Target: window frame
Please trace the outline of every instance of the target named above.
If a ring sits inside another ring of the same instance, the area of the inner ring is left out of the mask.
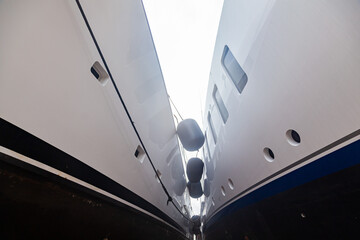
[[[234,84],[239,93],[240,94],[241,94],[246,86],[248,81],[248,77],[246,73],[237,60],[230,49],[227,45],[225,45],[223,51],[223,53],[221,59],[221,64],[227,75],[232,81]],[[236,66],[237,64],[238,68],[243,74],[240,79],[238,83],[237,82],[236,83],[237,79],[234,79],[231,72],[225,63],[225,60],[226,56],[230,53],[232,57],[236,62]]]
[[[214,141],[214,142],[216,146],[217,140],[217,136],[215,131],[214,124],[213,124],[210,111],[209,110],[207,117],[207,119],[210,131]]]
[[[213,98],[219,112],[224,124],[226,123],[229,117],[229,113],[226,107],[222,97],[221,96],[218,88],[216,84],[214,84],[214,87],[212,95]],[[217,93],[218,99],[216,96]]]

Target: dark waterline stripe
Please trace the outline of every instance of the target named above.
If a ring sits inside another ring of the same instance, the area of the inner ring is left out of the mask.
[[[289,173],[257,189],[232,203],[227,206],[226,205],[241,195],[252,190],[261,184],[298,165],[328,150],[337,146],[342,143],[355,137],[360,134],[360,129],[350,134],[311,154],[262,180],[238,194],[220,207],[226,206],[226,207],[212,214],[207,223],[209,226],[213,224],[223,216],[227,215],[230,209],[232,210],[241,208],[257,202],[266,198],[295,187],[319,178],[341,170],[355,165],[360,164],[360,139],[323,157]]]
[[[153,214],[168,223],[172,225],[181,232],[184,233],[182,227],[172,219],[156,207],[128,189],[96,170],[77,159],[55,147],[27,132],[1,118],[0,119],[0,146],[2,146],[16,152],[61,171],[101,189],[137,206],[146,211]]]

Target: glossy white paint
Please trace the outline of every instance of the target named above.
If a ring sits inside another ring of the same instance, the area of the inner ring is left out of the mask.
[[[345,1],[290,1],[280,0],[264,1],[226,0],[224,6],[210,76],[204,121],[208,141],[203,149],[206,172],[210,185],[210,195],[206,198],[203,214],[210,216],[222,208],[225,203],[249,187],[281,169],[360,128],[360,27],[359,2],[355,0]],[[32,2],[20,1],[0,1],[0,116],[5,119],[62,150],[101,172],[150,202],[183,226],[187,225],[180,214],[170,205],[166,205],[167,198],[158,182],[148,160],[140,161],[133,156],[140,143],[118,98],[111,82],[99,83],[90,72],[90,67],[97,61],[104,66],[77,7],[75,1],[53,1],[37,0]],[[181,172],[174,170],[184,165],[175,163],[181,159],[181,151],[175,133],[175,128],[160,68],[141,1],[92,1],[81,2],[116,83],[142,139],[156,167],[161,173],[161,179],[174,197],[172,189],[178,178],[182,178]],[[228,46],[248,76],[248,83],[240,95],[225,72],[220,62],[225,44]],[[215,83],[229,113],[229,117],[225,125],[212,98]],[[294,129],[300,134],[302,141],[297,147],[289,143],[285,133],[290,129]],[[179,206],[188,205],[184,212],[191,208],[187,194],[175,198]],[[217,139],[215,143],[206,120],[210,111]],[[264,147],[269,147],[276,155],[272,162],[265,159],[263,153]],[[328,151],[298,166],[316,160]],[[336,147],[345,145],[359,137]]]
[[[104,67],[75,1],[52,1],[37,0],[33,1],[0,1],[0,116],[5,119],[87,164],[134,192],[154,205],[183,226],[183,219],[172,205],[167,205],[167,197],[155,178],[155,174],[147,158],[142,162],[135,158],[134,153],[140,143],[110,80],[105,84],[99,83],[90,72],[90,68],[96,60]],[[141,1],[97,1],[80,1],[112,74],[136,127],[155,166],[162,174],[162,181],[172,195],[173,179],[168,164],[178,159],[180,152],[173,119],[159,64]],[[181,206],[188,204],[186,196],[176,198]]]
[[[329,144],[359,129],[360,125],[360,27],[360,5],[359,1],[291,1],[279,0],[265,1],[225,0],[212,63],[205,110],[204,125],[207,130],[207,137],[210,150],[210,158],[205,148],[206,158],[211,159],[213,163],[207,165],[215,166],[214,178],[210,183],[211,194],[206,200],[206,215],[210,216],[220,209],[222,205],[244,190],[279,170]],[[229,79],[221,65],[221,58],[225,44],[228,45],[237,60],[248,76],[248,83],[240,95],[233,82]],[[229,117],[225,125],[222,121],[211,94],[214,88],[215,83],[229,113]],[[294,129],[300,134],[301,142],[298,146],[293,146],[287,141],[286,132],[290,129]],[[215,146],[206,120],[207,112],[211,113],[218,138]],[[275,159],[271,162],[265,160],[263,153],[264,147],[269,147],[274,153]],[[231,191],[227,182],[230,177],[235,189]],[[225,188],[225,197],[221,193],[221,186]],[[216,206],[211,205],[212,199]],[[314,158],[305,163],[318,159]]]

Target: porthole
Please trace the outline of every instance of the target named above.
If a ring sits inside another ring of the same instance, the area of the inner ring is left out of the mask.
[[[226,194],[224,186],[221,186],[221,192],[224,197]]]
[[[234,190],[234,186],[233,182],[229,177],[228,182],[229,188],[232,190]]]
[[[296,131],[292,129],[291,129],[287,131],[286,134],[287,141],[293,146],[298,146],[300,144],[301,140],[300,136],[297,131]]]
[[[270,148],[266,147],[263,151],[265,159],[269,162],[273,162],[275,158],[275,156],[273,152]]]

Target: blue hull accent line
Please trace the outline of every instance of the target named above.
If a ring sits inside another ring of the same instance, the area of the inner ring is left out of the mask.
[[[206,223],[206,227],[209,228],[220,221],[225,217],[232,214],[237,211],[250,205],[262,201],[266,201],[266,199],[277,194],[284,192],[301,185],[332,174],[351,167],[360,164],[360,140],[352,143],[325,156],[318,159],[275,180],[252,192],[239,199],[218,212]],[[355,135],[358,135],[357,131]]]

